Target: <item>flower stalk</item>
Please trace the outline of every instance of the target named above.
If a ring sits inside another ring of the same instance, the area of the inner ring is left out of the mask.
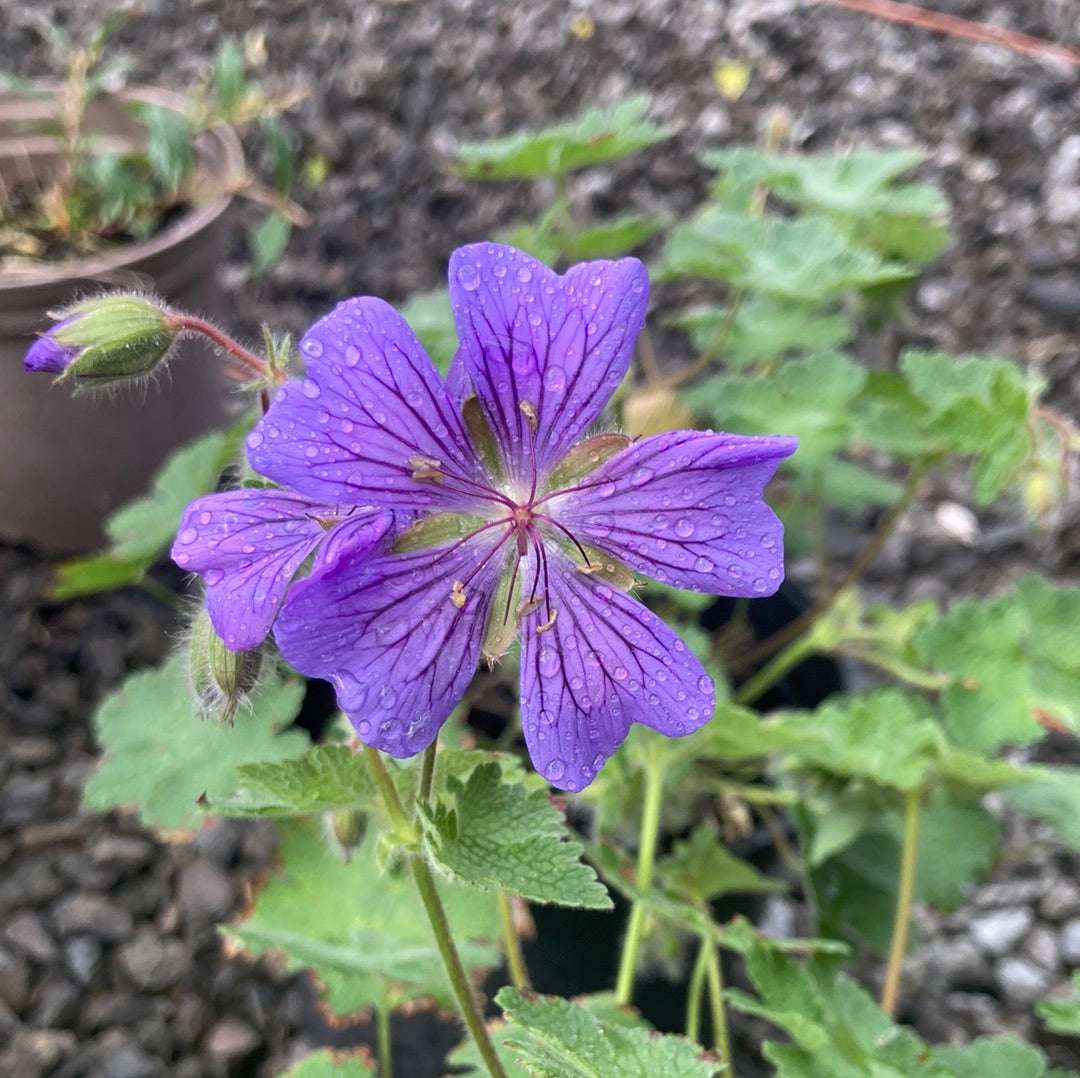
[[[395,832],[413,848],[409,855],[410,867],[416,887],[426,911],[439,952],[463,1019],[480,1052],[491,1078],[507,1078],[485,1024],[476,998],[452,936],[452,931],[432,874],[421,852],[416,849],[419,839],[416,827],[409,819],[380,753],[366,745],[364,751]]]
[[[645,769],[645,797],[642,820],[642,831],[637,863],[636,884],[639,892],[646,893],[651,885],[660,822],[663,786],[663,774],[660,760],[652,756]],[[642,939],[647,911],[644,901],[640,897],[633,904],[624,941],[615,989],[616,1002],[625,1006],[631,1001],[639,951]]]
[[[511,900],[505,891],[500,890],[496,893],[507,964],[513,986],[520,991],[531,987],[520,939],[514,923]]]
[[[917,863],[920,821],[923,796],[923,788],[917,787],[904,793],[904,819],[899,884],[891,941],[881,1000],[882,1009],[891,1016],[895,1013],[899,995],[904,958],[906,954],[917,873]]]

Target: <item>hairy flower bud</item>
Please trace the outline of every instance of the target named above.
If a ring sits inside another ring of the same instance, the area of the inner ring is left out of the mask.
[[[367,831],[368,818],[365,812],[355,809],[341,809],[324,814],[324,823],[327,837],[334,851],[346,862],[350,862],[353,851],[362,843]]]
[[[261,651],[231,651],[216,633],[205,609],[201,609],[192,624],[189,655],[191,681],[199,709],[207,716],[232,724],[237,708],[256,686],[262,662]]]
[[[150,373],[164,360],[181,330],[179,323],[163,308],[145,297],[128,294],[117,294],[85,300],[61,312],[60,320],[31,346],[23,360],[26,371],[47,371],[83,384],[100,384],[137,378]]]

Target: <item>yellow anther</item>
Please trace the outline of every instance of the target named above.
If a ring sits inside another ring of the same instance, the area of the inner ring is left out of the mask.
[[[544,601],[544,596],[543,595],[527,601],[520,606],[517,613],[519,618],[527,616],[534,612],[542,606]]]
[[[450,598],[452,602],[458,609],[462,609],[466,605],[467,597],[463,582],[459,580],[455,580],[452,585]]]
[[[531,429],[535,433],[538,426],[538,417],[534,406],[528,400],[522,400],[519,404],[520,411],[525,415]]]
[[[551,629],[554,625],[556,621],[558,613],[558,609],[553,609],[548,620],[544,624],[537,626],[536,631],[539,634],[543,633]]]
[[[441,471],[442,463],[439,459],[417,454],[409,457],[406,462],[412,470],[411,477],[415,480],[421,481],[425,480],[437,482],[442,482],[445,478]]]
[[[589,564],[581,564],[576,567],[579,572],[589,575],[605,571],[605,566],[598,563],[593,563]]]

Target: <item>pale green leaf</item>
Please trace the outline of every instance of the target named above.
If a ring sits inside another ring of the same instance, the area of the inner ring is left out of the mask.
[[[638,95],[609,108],[593,108],[583,113],[578,119],[533,132],[522,132],[484,142],[462,144],[458,152],[459,167],[464,174],[473,178],[491,180],[559,176],[586,167],[625,157],[671,137],[672,131],[647,119],[649,99]]]
[[[1036,1011],[1049,1031],[1061,1036],[1080,1037],[1080,972],[1074,972],[1072,978],[1072,990],[1068,997],[1047,999],[1037,1005]]]
[[[1002,1035],[991,1037],[981,1037],[964,1046],[935,1047],[932,1051],[932,1061],[941,1066],[949,1078],[1042,1078],[1046,1073],[1046,1059],[1036,1048],[1022,1043],[1013,1037]]]
[[[280,869],[257,895],[250,914],[223,931],[252,954],[273,953],[284,956],[290,969],[312,969],[323,987],[327,1004],[337,1013],[346,1014],[380,1003],[392,989],[402,1001],[431,997],[449,1006],[453,998],[430,925],[406,865],[382,871],[377,863],[378,835],[369,835],[346,862],[333,852],[313,820],[281,823]],[[496,964],[499,954],[493,943],[498,931],[494,898],[439,882],[439,889],[462,960],[471,973]]]
[[[662,1036],[648,1029],[619,1020],[604,1019],[586,1007],[561,998],[522,993],[512,988],[503,988],[495,998],[506,1014],[509,1024],[499,1031],[499,1039],[508,1044],[533,1078],[655,1078],[713,1078],[720,1070],[718,1062],[705,1059],[700,1048],[684,1038],[670,1035]]]
[[[730,853],[725,847],[717,829],[709,824],[699,824],[687,839],[675,844],[671,854],[657,862],[655,872],[662,887],[693,902],[707,902],[723,895],[734,893],[766,893],[785,890],[783,882],[763,876],[754,866]]]
[[[248,242],[251,253],[251,270],[254,277],[259,278],[263,276],[279,261],[287,246],[291,236],[292,226],[288,219],[281,213],[275,211],[268,214],[256,225],[249,230]]]
[[[611,909],[611,900],[592,868],[581,861],[582,846],[571,838],[562,813],[552,805],[545,786],[503,781],[499,763],[486,763],[474,769],[465,782],[453,776],[447,780],[447,793],[426,816],[425,839],[428,853],[435,866],[453,879],[484,890],[500,889],[539,902],[598,909]]]
[[[234,725],[218,724],[198,716],[189,686],[185,656],[176,654],[160,668],[131,675],[118,690],[105,699],[94,716],[94,729],[104,756],[84,789],[84,804],[95,810],[134,807],[145,824],[173,828],[195,827],[202,818],[197,802],[222,797],[234,790],[242,764],[284,760],[302,753],[309,740],[304,732],[280,732],[297,715],[303,691],[301,682],[273,675],[239,711]]]
[[[569,264],[594,259],[614,259],[630,253],[664,230],[670,222],[666,216],[631,213],[614,218],[599,221],[558,236],[561,257]]]
[[[1051,768],[1029,768],[1024,770],[1031,778],[1009,786],[1003,790],[1004,797],[1013,807],[1047,822],[1054,831],[1060,841],[1080,851],[1080,768],[1059,766]]]
[[[458,345],[457,333],[447,289],[441,289],[412,296],[401,308],[401,313],[416,334],[422,345],[441,373],[445,374]]]
[[[362,806],[370,800],[375,790],[364,756],[346,745],[335,744],[314,746],[303,755],[287,761],[247,764],[238,768],[236,788],[225,797],[209,800],[205,810],[212,816],[300,816]]]
[[[364,1050],[356,1052],[321,1049],[307,1055],[283,1074],[282,1078],[365,1078],[375,1073],[374,1065],[370,1059],[370,1055]]]

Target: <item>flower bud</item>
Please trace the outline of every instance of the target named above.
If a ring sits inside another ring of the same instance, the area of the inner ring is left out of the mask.
[[[60,320],[33,344],[23,360],[26,371],[49,371],[80,383],[102,384],[136,378],[150,373],[164,360],[181,330],[179,323],[156,303],[139,295],[119,294],[85,300],[61,312]]]
[[[367,832],[368,817],[365,812],[355,809],[341,809],[324,814],[324,821],[327,837],[333,849],[345,862],[349,862],[354,850],[360,846]]]
[[[200,609],[192,625],[189,649],[190,676],[197,705],[203,714],[229,724],[233,722],[237,708],[250,694],[257,684],[262,661],[261,651],[231,651],[217,634],[205,609]]]

